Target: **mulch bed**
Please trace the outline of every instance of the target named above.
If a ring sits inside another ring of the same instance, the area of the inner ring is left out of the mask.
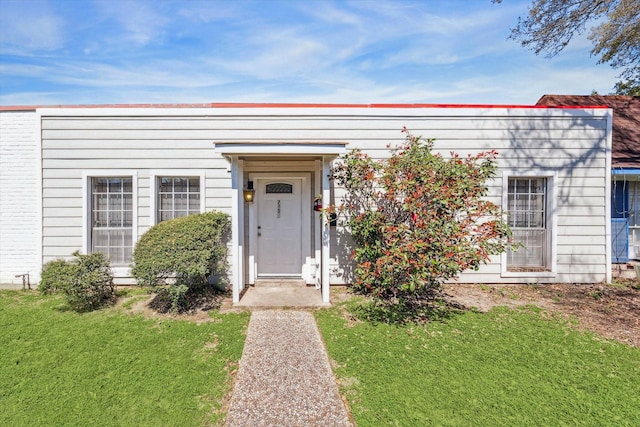
[[[613,339],[640,348],[640,289],[635,279],[627,281],[618,281],[616,286],[600,284],[555,284],[533,285],[487,285],[455,284],[447,285],[445,289],[451,300],[469,307],[474,307],[482,311],[488,310],[495,306],[504,305],[512,307],[532,304],[577,320],[580,328],[593,331],[606,338]]]

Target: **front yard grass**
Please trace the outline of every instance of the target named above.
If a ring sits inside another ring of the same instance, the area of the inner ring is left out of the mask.
[[[485,313],[471,311],[455,314],[442,322],[403,326],[361,322],[348,317],[348,308],[361,302],[353,301],[319,312],[316,316],[343,393],[347,398],[353,417],[358,426],[548,426],[576,425],[593,426],[640,426],[640,349],[572,329],[566,322],[532,306],[515,309],[499,307]]]
[[[0,291],[0,425],[23,426],[85,426],[89,425],[164,426],[174,425],[187,426],[214,425],[225,417],[220,408],[224,395],[231,387],[231,371],[235,369],[242,353],[248,314],[214,314],[216,321],[199,324],[166,318],[150,319],[127,313],[117,307],[81,314],[68,310],[61,296],[43,296],[31,291]]]

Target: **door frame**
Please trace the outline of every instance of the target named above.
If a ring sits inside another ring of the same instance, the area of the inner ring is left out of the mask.
[[[304,279],[306,283],[312,283],[316,274],[314,269],[315,263],[312,258],[311,243],[312,202],[311,201],[311,172],[253,172],[248,174],[248,179],[253,182],[256,189],[256,200],[248,206],[249,226],[248,232],[249,242],[248,265],[248,278],[249,284],[254,284],[258,277],[258,232],[257,227],[258,223],[258,199],[260,196],[260,181],[285,179],[299,179],[301,183],[301,236],[303,252],[301,258],[304,262],[301,266],[301,271],[300,278]]]

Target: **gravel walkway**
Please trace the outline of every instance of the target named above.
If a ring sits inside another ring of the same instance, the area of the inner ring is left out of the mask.
[[[227,417],[227,427],[243,426],[350,426],[346,409],[340,397],[324,346],[312,314],[304,311],[265,310],[252,312],[244,349]]]

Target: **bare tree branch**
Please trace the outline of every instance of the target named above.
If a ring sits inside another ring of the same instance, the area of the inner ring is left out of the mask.
[[[517,26],[511,29],[510,39],[519,41],[522,46],[531,49],[538,55],[543,54],[547,57],[553,57],[562,51],[574,37],[586,31],[588,23],[594,23],[594,27],[590,29],[589,38],[593,43],[592,55],[599,56],[599,63],[609,63],[612,67],[622,70],[621,77],[636,86],[640,84],[640,1],[636,0],[532,0],[527,16],[518,18]],[[502,3],[502,0],[493,0],[494,3]]]

